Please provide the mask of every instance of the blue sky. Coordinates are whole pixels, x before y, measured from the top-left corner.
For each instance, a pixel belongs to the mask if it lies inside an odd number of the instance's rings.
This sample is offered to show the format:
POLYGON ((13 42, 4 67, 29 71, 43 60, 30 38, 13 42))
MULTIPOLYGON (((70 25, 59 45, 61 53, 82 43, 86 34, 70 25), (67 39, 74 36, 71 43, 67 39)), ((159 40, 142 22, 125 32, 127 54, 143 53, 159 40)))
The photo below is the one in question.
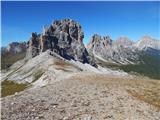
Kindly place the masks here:
POLYGON ((1 23, 2 31, 2 46, 6 46, 9 43, 13 41, 26 41, 29 39, 31 32, 35 32, 42 33, 42 25, 50 25, 53 20, 66 18, 70 18, 75 20, 80 23, 85 34, 84 43, 87 44, 91 36, 95 33, 102 35, 108 35, 114 40, 121 36, 128 36, 132 40, 137 41, 141 36, 145 35, 149 35, 156 39, 160 39, 160 2, 132 2, 128 1, 122 2, 82 2, 53 2, 55 1, 49 2, 34 2, 30 1, 26 2, 23 1, 19 2, 13 2, 1 2, 2 7, 1 12, 2 19, 1 23))

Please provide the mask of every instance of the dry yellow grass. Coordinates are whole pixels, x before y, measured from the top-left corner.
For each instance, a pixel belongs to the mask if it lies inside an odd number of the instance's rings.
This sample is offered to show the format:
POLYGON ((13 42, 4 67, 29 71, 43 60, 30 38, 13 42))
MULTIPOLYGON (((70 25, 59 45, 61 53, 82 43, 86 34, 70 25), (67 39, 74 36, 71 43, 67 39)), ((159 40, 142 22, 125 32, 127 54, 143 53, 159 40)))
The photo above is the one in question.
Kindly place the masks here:
POLYGON ((128 87, 127 92, 134 97, 139 100, 141 100, 147 103, 156 107, 159 112, 160 108, 160 86, 159 88, 160 84, 160 81, 156 80, 145 80, 139 79, 134 81, 130 81, 132 82, 130 84, 132 88, 129 88, 128 87))
POLYGON ((95 84, 99 84, 99 83, 107 86, 111 86, 114 87, 119 86, 125 88, 129 95, 133 96, 134 98, 138 100, 143 101, 155 107, 159 112, 160 108, 160 81, 148 78, 142 77, 138 77, 136 76, 131 78, 127 77, 122 77, 107 75, 93 75, 91 76, 89 75, 84 77, 79 76, 78 79, 83 81, 85 82, 89 82, 93 83, 94 80, 95 84))
POLYGON ((23 91, 26 87, 27 89, 28 84, 27 83, 23 84, 19 84, 12 81, 4 80, 6 81, 2 81, 1 84, 2 89, 1 90, 1 97, 3 97, 14 94, 17 92, 23 91))

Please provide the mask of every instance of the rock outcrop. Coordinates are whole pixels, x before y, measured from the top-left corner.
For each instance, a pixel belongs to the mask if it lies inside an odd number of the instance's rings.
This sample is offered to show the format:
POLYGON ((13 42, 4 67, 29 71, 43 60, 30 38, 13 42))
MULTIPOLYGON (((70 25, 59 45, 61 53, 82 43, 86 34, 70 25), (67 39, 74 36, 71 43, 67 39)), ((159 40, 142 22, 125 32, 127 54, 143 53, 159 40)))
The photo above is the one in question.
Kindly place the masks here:
POLYGON ((96 65, 93 59, 88 53, 83 43, 84 34, 80 25, 80 24, 70 19, 65 19, 61 20, 56 20, 48 27, 45 26, 43 29, 43 33, 42 34, 32 33, 31 36, 30 40, 28 42, 27 58, 31 58, 36 56, 45 51, 49 49, 54 52, 66 59, 71 59, 82 62, 83 63, 88 63, 94 66, 96 66, 96 65))
POLYGON ((132 62, 132 60, 136 59, 138 57, 134 54, 135 52, 133 48, 132 50, 132 44, 134 43, 127 38, 125 37, 120 37, 118 40, 114 41, 108 36, 102 37, 99 35, 96 34, 92 36, 90 41, 88 45, 87 44, 87 48, 90 53, 91 54, 97 58, 106 62, 117 63, 128 64, 132 62))

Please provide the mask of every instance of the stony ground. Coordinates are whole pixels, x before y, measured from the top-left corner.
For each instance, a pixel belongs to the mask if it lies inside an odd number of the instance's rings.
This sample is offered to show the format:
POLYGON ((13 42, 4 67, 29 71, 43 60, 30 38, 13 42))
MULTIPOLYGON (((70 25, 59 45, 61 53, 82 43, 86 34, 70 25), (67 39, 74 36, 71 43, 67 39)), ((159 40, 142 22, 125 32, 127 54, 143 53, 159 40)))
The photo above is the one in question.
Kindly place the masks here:
POLYGON ((71 76, 62 80, 54 82, 50 82, 47 86, 32 88, 32 87, 14 95, 1 98, 2 106, 2 115, 1 113, 2 120, 160 120, 160 112, 159 108, 160 92, 159 85, 160 87, 160 81, 150 80, 146 78, 146 80, 137 77, 135 78, 122 77, 105 75, 100 74, 82 73, 76 73, 71 76))

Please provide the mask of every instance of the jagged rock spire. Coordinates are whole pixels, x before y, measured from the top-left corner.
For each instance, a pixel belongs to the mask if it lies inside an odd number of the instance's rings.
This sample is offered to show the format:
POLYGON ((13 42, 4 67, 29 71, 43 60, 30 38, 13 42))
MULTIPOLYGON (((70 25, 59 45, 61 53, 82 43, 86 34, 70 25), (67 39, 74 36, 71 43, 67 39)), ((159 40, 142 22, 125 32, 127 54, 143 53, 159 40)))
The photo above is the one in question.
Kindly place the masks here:
POLYGON ((73 59, 79 61, 83 63, 88 63, 95 66, 95 64, 93 60, 89 55, 83 43, 84 33, 80 24, 73 20, 69 19, 64 19, 62 20, 55 20, 49 27, 43 26, 43 30, 42 34, 40 34, 32 33, 31 37, 28 43, 28 52, 29 56, 35 57, 36 56, 40 54, 40 53, 49 49, 55 52, 61 56, 67 59, 73 59))

